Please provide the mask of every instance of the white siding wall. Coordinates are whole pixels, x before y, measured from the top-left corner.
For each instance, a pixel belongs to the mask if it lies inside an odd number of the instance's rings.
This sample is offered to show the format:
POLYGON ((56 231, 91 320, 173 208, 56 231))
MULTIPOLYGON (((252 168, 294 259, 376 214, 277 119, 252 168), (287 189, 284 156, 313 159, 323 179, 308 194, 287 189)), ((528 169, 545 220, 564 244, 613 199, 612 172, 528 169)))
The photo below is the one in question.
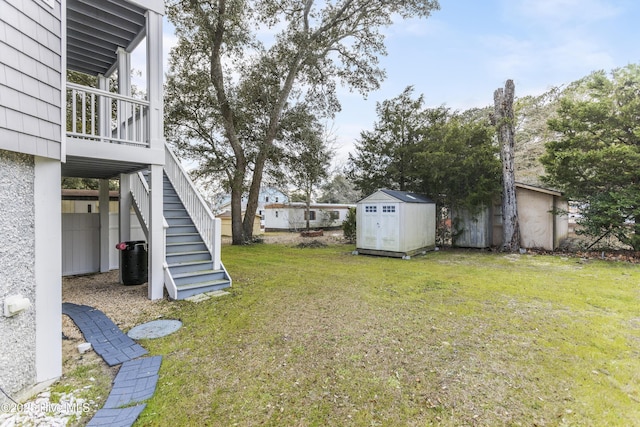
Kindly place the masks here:
POLYGON ((401 225, 403 229, 402 234, 402 251, 410 251, 422 248, 433 248, 435 245, 436 218, 435 209, 435 204, 415 203, 406 203, 401 205, 401 225))
POLYGON ((61 38, 61 5, 59 1, 27 0, 3 0, 0 12, 0 148, 60 160, 62 131, 61 126, 62 81, 61 38))

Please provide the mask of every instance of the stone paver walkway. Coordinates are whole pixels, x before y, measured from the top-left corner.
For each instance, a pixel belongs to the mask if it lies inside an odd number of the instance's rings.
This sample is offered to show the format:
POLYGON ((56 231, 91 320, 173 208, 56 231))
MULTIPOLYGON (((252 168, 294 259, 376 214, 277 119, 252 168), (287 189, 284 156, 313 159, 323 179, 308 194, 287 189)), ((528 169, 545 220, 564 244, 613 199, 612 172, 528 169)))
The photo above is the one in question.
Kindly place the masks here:
POLYGON ((153 396, 156 387, 162 356, 137 358, 149 352, 123 333, 102 311, 87 306, 70 303, 63 303, 62 312, 70 317, 82 332, 86 340, 91 343, 94 349, 105 361, 110 366, 122 364, 114 380, 112 389, 103 408, 98 411, 86 426, 94 427, 129 427, 133 424, 144 409, 146 404, 130 406, 144 401, 153 396))
POLYGON ((123 363, 114 381, 112 390, 103 408, 116 408, 124 406, 130 406, 134 403, 139 403, 152 397, 154 393, 158 379, 158 373, 162 360, 162 356, 151 357, 138 359, 123 363))
POLYGON ((86 340, 91 343, 94 351, 102 357, 109 366, 114 366, 148 353, 149 352, 126 335, 103 313, 95 308, 84 305, 78 305, 71 303, 62 303, 62 313, 70 317, 82 332, 86 340))
POLYGON ((102 409, 97 412, 87 425, 87 427, 130 427, 135 421, 146 406, 146 404, 134 406, 133 407, 113 409, 102 409))

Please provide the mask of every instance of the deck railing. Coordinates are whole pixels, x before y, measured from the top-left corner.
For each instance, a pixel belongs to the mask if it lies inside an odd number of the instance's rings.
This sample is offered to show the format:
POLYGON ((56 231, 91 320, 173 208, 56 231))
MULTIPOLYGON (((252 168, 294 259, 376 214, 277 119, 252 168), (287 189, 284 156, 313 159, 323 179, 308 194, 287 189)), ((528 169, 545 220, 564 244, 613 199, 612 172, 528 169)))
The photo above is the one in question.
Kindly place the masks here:
POLYGON ((67 136, 102 141, 118 144, 123 144, 136 146, 149 147, 148 111, 149 107, 148 101, 118 94, 90 87, 67 82, 67 113, 69 117, 67 123, 67 136), (101 111, 108 111, 109 118, 101 117, 101 111))

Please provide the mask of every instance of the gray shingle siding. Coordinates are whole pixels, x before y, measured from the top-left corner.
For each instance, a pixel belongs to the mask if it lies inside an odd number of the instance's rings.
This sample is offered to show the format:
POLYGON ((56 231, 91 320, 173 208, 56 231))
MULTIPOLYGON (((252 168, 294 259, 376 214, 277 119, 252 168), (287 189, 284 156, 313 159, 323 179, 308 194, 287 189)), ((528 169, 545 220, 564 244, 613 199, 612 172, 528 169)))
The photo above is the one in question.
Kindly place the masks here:
POLYGON ((61 155, 61 106, 62 98, 61 75, 63 71, 61 37, 61 3, 55 0, 53 9, 44 0, 4 0, 0 17, 0 148, 45 157, 59 159, 61 155))

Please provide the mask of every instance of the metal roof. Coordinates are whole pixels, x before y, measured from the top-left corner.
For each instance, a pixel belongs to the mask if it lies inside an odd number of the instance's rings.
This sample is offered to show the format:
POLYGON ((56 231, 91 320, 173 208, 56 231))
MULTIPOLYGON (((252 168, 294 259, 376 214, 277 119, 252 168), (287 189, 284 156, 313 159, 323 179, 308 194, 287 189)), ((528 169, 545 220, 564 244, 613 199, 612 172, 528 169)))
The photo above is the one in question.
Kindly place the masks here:
POLYGON ((67 0, 67 68, 92 75, 102 74, 109 75, 112 71, 117 58, 117 50, 120 46, 131 52, 144 37, 146 30, 146 24, 145 9, 132 3, 122 0, 67 0))

